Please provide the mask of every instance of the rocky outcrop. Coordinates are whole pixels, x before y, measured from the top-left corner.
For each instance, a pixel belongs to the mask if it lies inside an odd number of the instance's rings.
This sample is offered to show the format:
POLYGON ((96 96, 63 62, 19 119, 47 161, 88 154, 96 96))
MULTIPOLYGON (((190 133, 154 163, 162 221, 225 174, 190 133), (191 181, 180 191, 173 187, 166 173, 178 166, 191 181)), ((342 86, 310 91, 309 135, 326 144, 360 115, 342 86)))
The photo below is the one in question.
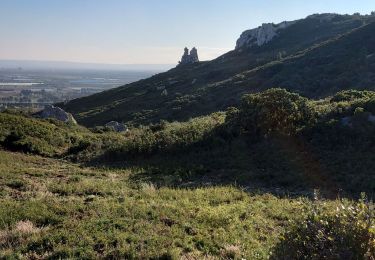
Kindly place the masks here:
POLYGON ((64 122, 68 123, 69 122, 76 124, 76 120, 74 118, 70 113, 66 112, 62 109, 58 107, 56 107, 52 105, 47 105, 43 110, 36 114, 37 117, 45 119, 50 118, 58 120, 64 122))
POLYGON ((261 46, 271 41, 274 37, 278 35, 279 31, 284 29, 295 23, 297 21, 286 22, 286 21, 279 24, 267 23, 259 27, 254 29, 248 30, 242 33, 236 44, 236 49, 238 49, 244 47, 261 46))
MULTIPOLYGON (((245 47, 261 46, 268 43, 274 39, 281 31, 298 22, 299 20, 294 21, 285 21, 279 24, 267 23, 263 24, 257 28, 245 31, 241 35, 236 44, 236 49, 239 49, 245 47)), ((308 19, 313 19, 320 23, 327 22, 331 21, 339 15, 334 13, 325 13, 321 14, 314 14, 305 18, 308 19)))
POLYGON ((125 124, 114 121, 112 121, 105 124, 106 129, 107 128, 109 128, 117 132, 123 132, 128 131, 128 129, 126 125, 125 124))
POLYGON ((179 65, 193 64, 194 63, 199 62, 198 53, 196 48, 195 47, 193 47, 189 54, 189 49, 185 47, 183 56, 182 57, 180 63, 179 61, 179 65))

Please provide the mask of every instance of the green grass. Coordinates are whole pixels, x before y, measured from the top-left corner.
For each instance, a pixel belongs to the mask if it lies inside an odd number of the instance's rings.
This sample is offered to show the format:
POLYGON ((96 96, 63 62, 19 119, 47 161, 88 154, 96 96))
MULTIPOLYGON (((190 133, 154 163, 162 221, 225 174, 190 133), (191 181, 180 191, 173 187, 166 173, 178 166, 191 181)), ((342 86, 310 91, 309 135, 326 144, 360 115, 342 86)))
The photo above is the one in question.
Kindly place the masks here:
MULTIPOLYGON (((85 168, 63 161, 0 151, 0 257, 7 258, 19 257, 64 258, 155 258, 177 259, 181 257, 245 258, 250 259, 266 259, 292 221, 300 220, 305 216, 312 202, 303 198, 278 198, 269 194, 249 194, 233 186, 225 186, 189 189, 157 187, 150 183, 133 183, 129 180, 142 170, 135 169, 112 170, 85 168), (25 230, 21 228, 24 222, 31 222, 31 228, 25 230), (9 183, 22 183, 22 185, 9 185, 9 183)), ((327 211, 337 206, 338 201, 326 201, 327 211)))
MULTIPOLYGON (((204 185, 239 185, 249 190, 264 190, 278 194, 291 193, 311 195, 314 188, 318 188, 333 197, 339 196, 357 197, 361 192, 365 192, 372 198, 375 193, 373 147, 375 125, 367 120, 367 116, 375 113, 374 92, 367 91, 353 91, 341 92, 333 97, 318 101, 305 99, 280 89, 275 89, 244 97, 247 101, 238 109, 214 113, 209 116, 194 118, 186 122, 167 122, 134 128, 124 133, 100 131, 95 132, 82 127, 65 125, 54 121, 39 120, 15 114, 0 113, 0 145, 5 149, 64 159, 92 166, 119 168, 130 167, 142 169, 138 174, 131 177, 133 182, 152 182, 158 185, 170 187, 198 187, 204 185), (348 116, 352 118, 352 126, 342 126, 341 119, 348 116), (302 104, 298 106, 294 98, 302 104)), ((25 187, 19 181, 13 181, 7 185, 25 187)), ((81 192, 95 194, 95 186, 81 192)), ((61 187, 53 187, 62 194, 67 193, 61 187)))
POLYGON ((375 219, 371 204, 363 201, 358 203, 351 201, 365 191, 370 199, 374 197, 374 124, 368 121, 368 116, 375 113, 374 93, 353 91, 339 93, 333 97, 317 101, 305 99, 280 89, 274 89, 263 93, 247 96, 240 108, 191 119, 186 122, 163 122, 131 129, 125 133, 116 133, 99 129, 93 130, 52 121, 40 120, 17 114, 0 113, 0 145, 9 151, 0 150, 0 259, 49 259, 70 258, 91 259, 95 258, 122 259, 283 259, 289 246, 297 247, 297 255, 307 256, 309 251, 320 256, 344 255, 348 252, 339 248, 349 248, 359 256, 375 251, 373 223, 375 219), (320 189, 322 195, 329 200, 312 201, 315 187, 320 189), (351 126, 343 126, 340 118, 351 116, 351 126), (360 241, 353 240, 352 232, 361 237, 360 241), (300 115, 301 110, 307 112, 305 117, 300 115), (331 250, 332 240, 336 248, 331 250), (338 201, 338 196, 347 198, 338 201))

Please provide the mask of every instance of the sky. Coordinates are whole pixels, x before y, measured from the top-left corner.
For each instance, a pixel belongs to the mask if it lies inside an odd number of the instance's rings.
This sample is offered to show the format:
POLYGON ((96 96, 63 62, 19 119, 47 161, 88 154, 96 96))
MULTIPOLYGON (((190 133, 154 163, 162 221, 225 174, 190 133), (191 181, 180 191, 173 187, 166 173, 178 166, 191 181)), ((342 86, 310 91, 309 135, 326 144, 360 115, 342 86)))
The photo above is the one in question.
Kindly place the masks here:
POLYGON ((24 0, 0 0, 0 59, 63 61, 115 64, 176 64, 181 57, 184 47, 197 47, 201 60, 210 60, 234 48, 236 40, 244 30, 254 28, 263 23, 299 19, 314 13, 334 12, 344 14, 360 13, 367 14, 375 10, 375 0, 316 0, 312 1, 296 0, 188 0, 24 0))

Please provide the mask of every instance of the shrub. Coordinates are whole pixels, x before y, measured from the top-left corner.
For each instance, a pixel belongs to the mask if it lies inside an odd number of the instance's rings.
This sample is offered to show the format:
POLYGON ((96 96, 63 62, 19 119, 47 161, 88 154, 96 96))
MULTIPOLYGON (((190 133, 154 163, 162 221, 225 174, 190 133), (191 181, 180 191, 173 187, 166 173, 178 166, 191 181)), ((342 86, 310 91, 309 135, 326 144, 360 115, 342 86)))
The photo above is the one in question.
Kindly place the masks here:
POLYGON ((17 115, 2 113, 0 113, 0 144, 3 148, 11 150, 37 154, 47 156, 52 156, 58 153, 71 143, 69 137, 70 133, 68 127, 64 127, 45 121, 27 117, 22 115, 17 115))
POLYGON ((375 259, 375 223, 374 219, 375 215, 373 204, 366 202, 363 197, 358 203, 350 203, 343 201, 338 205, 336 211, 330 211, 324 210, 325 203, 320 201, 316 202, 307 217, 301 222, 294 223, 289 231, 285 235, 273 251, 271 259, 375 259))
POLYGON ((363 99, 370 99, 375 97, 375 92, 371 91, 367 91, 349 90, 344 90, 346 91, 341 91, 336 94, 331 98, 331 102, 354 101, 352 100, 363 99))
POLYGON ((289 135, 296 133, 299 129, 309 124, 314 118, 314 114, 311 108, 308 104, 308 100, 294 93, 291 93, 283 89, 271 89, 260 93, 250 94, 243 96, 239 117, 241 127, 246 131, 256 135, 267 136, 274 133, 289 135))
POLYGON ((92 139, 93 134, 85 128, 75 125, 71 125, 51 119, 43 120, 34 118, 21 114, 17 114, 14 112, 13 114, 5 113, 0 113, 0 147, 9 150, 35 154, 46 156, 59 156, 65 153, 69 148, 74 146, 75 150, 72 148, 72 152, 80 151, 84 148, 84 144, 80 143, 80 140, 92 139))
POLYGON ((213 114, 192 119, 186 122, 177 122, 169 123, 163 122, 159 125, 151 125, 153 126, 135 128, 126 133, 124 142, 120 143, 109 148, 107 154, 108 159, 125 158, 126 156, 147 155, 154 154, 158 152, 163 153, 182 151, 187 151, 192 147, 207 146, 209 142, 213 142, 212 137, 214 130, 223 124, 226 114, 218 112, 213 114))
POLYGON ((225 139, 228 139, 233 136, 237 136, 241 133, 240 129, 239 118, 240 110, 234 107, 230 107, 226 110, 226 114, 225 123, 221 128, 219 132, 219 134, 223 135, 223 134, 228 136, 225 136, 225 139))

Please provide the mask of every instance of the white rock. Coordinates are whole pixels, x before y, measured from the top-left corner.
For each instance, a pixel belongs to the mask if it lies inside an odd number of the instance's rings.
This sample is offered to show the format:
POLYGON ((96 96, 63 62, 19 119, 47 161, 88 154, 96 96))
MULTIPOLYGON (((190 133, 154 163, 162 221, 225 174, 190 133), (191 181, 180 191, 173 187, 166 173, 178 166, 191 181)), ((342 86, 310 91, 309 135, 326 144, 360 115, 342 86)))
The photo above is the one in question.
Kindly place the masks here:
POLYGON ((168 96, 168 92, 167 89, 165 89, 161 92, 161 96, 168 96))
POLYGON ((278 35, 279 31, 285 29, 296 22, 297 21, 293 21, 289 22, 285 21, 284 22, 277 24, 269 23, 263 24, 259 27, 254 29, 248 30, 242 33, 236 44, 236 49, 239 49, 243 47, 261 46, 271 41, 274 37, 278 35))
POLYGON ((105 127, 110 128, 117 132, 124 132, 128 131, 128 129, 126 125, 122 123, 120 123, 116 121, 111 121, 106 124, 105 123, 105 127))
MULTIPOLYGON (((236 49, 241 49, 239 48, 246 47, 261 46, 269 42, 275 38, 279 33, 279 31, 285 29, 294 24, 299 20, 295 21, 285 21, 281 23, 277 24, 270 23, 266 23, 259 27, 254 29, 248 30, 242 33, 236 44, 236 49)), ((328 22, 338 16, 338 14, 332 13, 325 13, 321 14, 314 14, 309 16, 305 19, 315 19, 321 22, 328 22)))
POLYGON ((62 109, 58 107, 56 107, 52 105, 47 105, 43 110, 36 114, 36 116, 37 116, 44 119, 51 118, 61 121, 66 122, 71 122, 75 124, 77 123, 73 116, 69 113, 66 112, 62 109))

